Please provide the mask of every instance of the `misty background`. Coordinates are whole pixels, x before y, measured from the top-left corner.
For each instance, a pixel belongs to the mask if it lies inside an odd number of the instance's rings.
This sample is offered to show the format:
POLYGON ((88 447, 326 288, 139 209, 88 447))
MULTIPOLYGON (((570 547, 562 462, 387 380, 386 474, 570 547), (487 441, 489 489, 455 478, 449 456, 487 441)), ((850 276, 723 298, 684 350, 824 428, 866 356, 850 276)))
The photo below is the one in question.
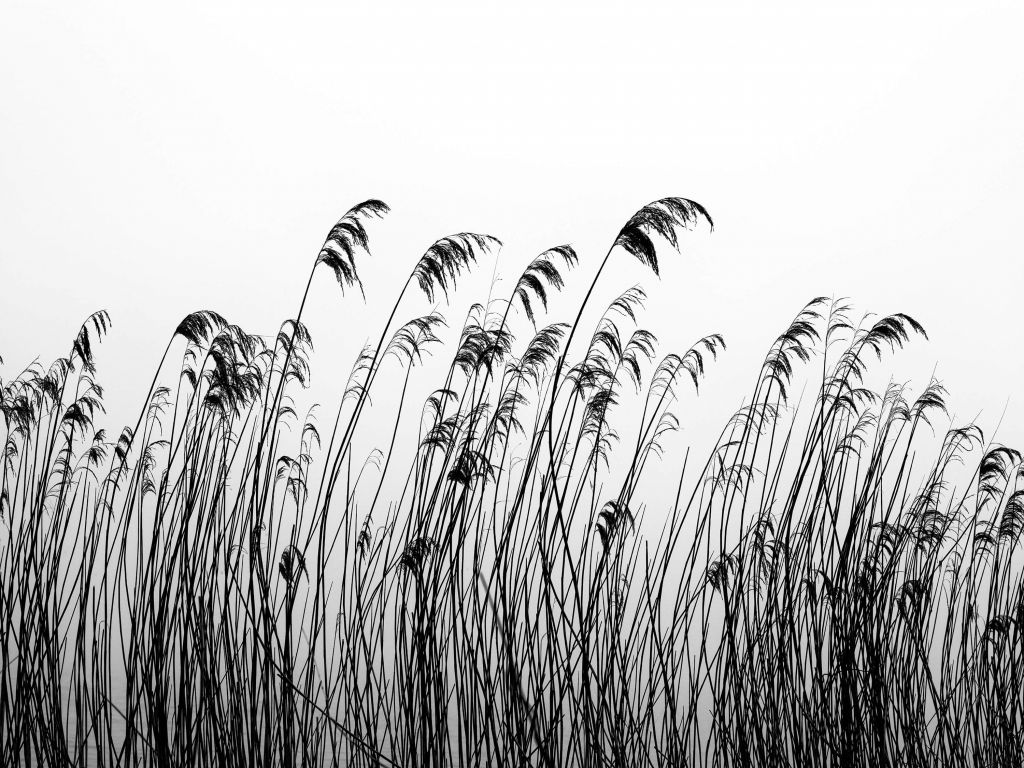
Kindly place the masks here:
MULTIPOLYGON (((685 441, 706 447, 747 393, 770 344, 806 302, 817 295, 847 296, 860 314, 908 312, 930 333, 883 366, 918 393, 934 373, 949 389, 954 422, 978 419, 987 436, 1019 447, 1024 441, 1018 308, 1023 281, 1020 212, 1024 198, 1024 61, 1018 51, 1024 13, 1016 3, 788 3, 334 4, 188 3, 160 8, 131 3, 61 4, 5 0, 0 23, 0 354, 5 382, 38 357, 44 365, 66 351, 85 316, 105 307, 115 324, 96 354, 112 433, 135 418, 166 340, 186 313, 210 307, 250 331, 270 335, 297 310, 306 278, 326 231, 351 205, 373 196, 388 202, 393 213, 370 225, 372 257, 358 260, 367 295, 344 294, 325 272, 317 276, 305 316, 314 339, 313 392, 331 414, 357 351, 379 332, 404 277, 433 240, 461 230, 493 234, 506 243, 496 261, 483 261, 446 308, 451 343, 470 303, 484 298, 494 277, 505 277, 504 295, 528 260, 552 245, 572 243, 582 260, 549 318, 563 321, 620 227, 642 204, 674 194, 705 204, 717 225, 687 234, 679 257, 663 250, 660 282, 624 253, 614 258, 590 309, 593 319, 623 289, 639 281, 650 295, 641 324, 659 335, 659 352, 684 351, 700 336, 720 331, 730 347, 681 414, 685 441)), ((418 295, 398 321, 432 308, 418 295)))

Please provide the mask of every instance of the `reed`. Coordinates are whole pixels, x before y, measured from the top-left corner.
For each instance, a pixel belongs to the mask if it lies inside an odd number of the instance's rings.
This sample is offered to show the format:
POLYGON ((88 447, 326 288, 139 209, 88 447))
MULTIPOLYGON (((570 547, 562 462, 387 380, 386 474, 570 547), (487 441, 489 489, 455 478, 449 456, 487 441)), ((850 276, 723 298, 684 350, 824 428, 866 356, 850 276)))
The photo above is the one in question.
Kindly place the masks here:
POLYGON ((699 460, 669 438, 725 341, 711 332, 686 349, 658 355, 656 335, 638 326, 646 296, 639 286, 624 291, 587 327, 594 291, 610 260, 633 260, 640 278, 659 272, 659 259, 712 219, 695 201, 670 197, 645 206, 626 222, 589 278, 583 300, 564 321, 546 321, 549 300, 581 266, 572 246, 554 246, 526 265, 510 293, 475 303, 446 345, 447 319, 437 310, 402 323, 411 292, 442 302, 481 257, 501 247, 495 237, 463 232, 436 241, 411 267, 376 343, 361 351, 324 424, 297 406, 310 377, 312 338, 302 319, 314 276, 329 272, 344 292, 363 288, 358 269, 387 205, 372 199, 349 210, 330 231, 313 264, 296 314, 268 341, 207 310, 185 316, 168 340, 135 422, 114 437, 101 428, 103 392, 93 355, 111 320, 97 311, 78 330, 66 356, 0 382, 4 454, 0 478, 0 756, 4 765, 319 766, 574 765, 1021 765, 1024 609, 1018 541, 1024 528, 1024 469, 1020 452, 988 442, 975 424, 947 426, 946 391, 937 380, 916 394, 884 381, 886 360, 926 331, 904 313, 856 323, 846 301, 817 297, 800 311, 767 352, 744 401, 699 460), (365 462, 352 452, 370 412, 389 425, 365 462), (413 401, 427 356, 449 363, 424 403, 413 401), (651 486, 672 477, 676 493, 669 504, 652 503, 651 486))

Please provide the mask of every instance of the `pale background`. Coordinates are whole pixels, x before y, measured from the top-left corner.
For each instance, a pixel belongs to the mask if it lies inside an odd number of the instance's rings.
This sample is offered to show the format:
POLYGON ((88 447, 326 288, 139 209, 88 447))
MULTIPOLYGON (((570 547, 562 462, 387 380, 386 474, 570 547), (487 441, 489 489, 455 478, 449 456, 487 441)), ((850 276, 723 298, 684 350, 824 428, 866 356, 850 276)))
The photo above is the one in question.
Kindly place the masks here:
MULTIPOLYGON (((601 287, 598 305, 637 280, 652 294, 644 321, 670 351, 710 331, 724 332, 730 350, 711 373, 698 409, 683 417, 695 440, 704 426, 719 426, 753 383, 762 354, 805 301, 819 294, 850 296, 859 311, 908 312, 932 335, 901 356, 892 371, 919 390, 934 370, 950 389, 957 422, 980 416, 987 435, 1002 417, 998 440, 1024 444, 1020 318, 1024 144, 1024 13, 1017 2, 556 4, 492 3, 233 4, 51 3, 1 1, 0 24, 0 378, 9 379, 37 356, 45 363, 65 351, 84 316, 106 307, 115 324, 99 355, 100 381, 107 386, 111 430, 134 418, 166 339, 181 316, 200 307, 214 308, 249 330, 270 333, 296 311, 309 266, 328 228, 349 206, 370 196, 386 200, 394 213, 372 226, 373 257, 360 260, 368 301, 341 292, 325 274, 316 281, 307 318, 317 344, 313 375, 331 409, 358 346, 376 332, 405 274, 433 239, 462 229, 494 234, 506 242, 496 270, 510 281, 533 255, 551 245, 570 241, 591 270, 629 214, 651 199, 675 194, 700 200, 715 217, 716 231, 689 234, 681 258, 665 253, 660 283, 621 253, 601 287)), ((496 267, 488 262, 480 268, 483 290, 496 267)), ((569 287, 578 293, 586 279, 581 268, 569 287)), ((427 309, 417 298, 403 317, 427 309)), ((458 325, 465 302, 447 315, 458 325)))

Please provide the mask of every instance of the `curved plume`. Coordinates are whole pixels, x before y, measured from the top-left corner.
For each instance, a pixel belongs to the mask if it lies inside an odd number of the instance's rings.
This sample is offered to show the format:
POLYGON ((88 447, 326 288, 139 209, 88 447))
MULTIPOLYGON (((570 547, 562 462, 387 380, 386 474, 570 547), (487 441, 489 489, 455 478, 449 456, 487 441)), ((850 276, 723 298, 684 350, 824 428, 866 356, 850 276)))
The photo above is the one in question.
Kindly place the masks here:
POLYGON ((74 354, 77 354, 81 361, 84 369, 91 372, 93 368, 93 362, 92 343, 89 330, 91 325, 98 341, 107 332, 110 326, 110 318, 106 310, 100 310, 89 316, 83 324, 73 344, 74 354))
POLYGON ((492 236, 469 233, 460 233, 442 238, 429 247, 417 264, 413 273, 419 285, 431 302, 435 300, 436 291, 439 286, 447 300, 449 288, 453 286, 457 277, 475 263, 480 252, 487 253, 496 246, 501 247, 501 241, 492 236))
POLYGON ((521 276, 517 284, 514 295, 519 299, 531 323, 537 325, 531 301, 531 294, 547 309, 547 291, 550 286, 559 291, 565 284, 561 273, 554 262, 554 258, 559 257, 569 269, 578 264, 578 257, 571 245, 560 245, 547 250, 534 259, 521 276))
POLYGON ((409 321, 395 332, 384 354, 396 357, 404 365, 412 365, 422 361, 426 349, 430 344, 440 343, 440 339, 436 336, 435 328, 447 326, 443 316, 435 312, 409 321))
POLYGON ((178 325, 175 330, 175 334, 183 337, 193 344, 205 344, 215 335, 228 326, 227 320, 218 313, 210 310, 199 310, 186 316, 178 325))
POLYGON ((679 247, 678 234, 680 229, 693 229, 701 219, 708 222, 709 226, 713 227, 713 223, 709 214, 700 204, 688 199, 676 197, 669 197, 650 203, 634 214, 617 235, 614 245, 620 246, 659 275, 659 265, 655 246, 651 236, 657 234, 667 241, 674 249, 679 247))
POLYGON ((330 230, 318 255, 317 262, 327 265, 333 272, 342 289, 356 285, 363 291, 363 287, 357 271, 355 259, 357 250, 368 251, 368 236, 363 223, 364 219, 371 217, 381 217, 390 211, 389 207, 380 200, 370 199, 351 208, 330 230))

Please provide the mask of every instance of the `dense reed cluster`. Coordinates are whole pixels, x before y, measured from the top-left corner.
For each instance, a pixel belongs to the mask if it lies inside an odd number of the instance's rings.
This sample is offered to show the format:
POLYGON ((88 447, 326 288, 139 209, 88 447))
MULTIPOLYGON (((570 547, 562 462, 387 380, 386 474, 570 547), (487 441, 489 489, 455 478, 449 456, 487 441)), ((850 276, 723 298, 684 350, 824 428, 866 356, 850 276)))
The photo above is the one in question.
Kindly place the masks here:
POLYGON ((637 326, 645 292, 630 287, 586 328, 582 320, 609 259, 635 259, 639 273, 658 272, 660 253, 678 247, 683 232, 711 221, 695 202, 671 197, 645 206, 626 223, 594 272, 574 318, 546 323, 549 300, 580 267, 573 247, 555 246, 528 263, 508 295, 475 303, 447 348, 440 340, 448 321, 436 311, 404 322, 411 292, 442 302, 480 258, 501 246, 493 237, 463 232, 436 241, 415 263, 376 342, 360 352, 345 386, 318 419, 296 405, 309 378, 312 340, 302 318, 313 277, 327 270, 347 294, 362 287, 357 262, 369 256, 368 227, 389 210, 378 200, 357 205, 336 223, 314 262, 298 313, 273 337, 254 336, 209 310, 190 314, 171 334, 136 421, 115 436, 98 427, 104 399, 93 350, 109 327, 104 311, 87 318, 65 357, 0 382, 4 454, 0 478, 0 760, 5 765, 385 766, 500 765, 1021 765, 1024 607, 1017 543, 1024 528, 1024 473, 1019 452, 989 443, 973 424, 946 428, 945 389, 935 381, 914 396, 899 385, 872 389, 879 366, 925 330, 903 313, 855 324, 844 301, 816 298, 800 311, 768 351, 745 400, 697 461, 674 439, 682 408, 725 345, 717 333, 662 357, 653 334, 637 326), (427 355, 449 362, 426 402, 411 402, 410 387, 427 355), (392 421, 370 456, 354 454, 355 438, 371 409, 392 421), (673 501, 649 504, 651 483, 672 484, 673 501))

